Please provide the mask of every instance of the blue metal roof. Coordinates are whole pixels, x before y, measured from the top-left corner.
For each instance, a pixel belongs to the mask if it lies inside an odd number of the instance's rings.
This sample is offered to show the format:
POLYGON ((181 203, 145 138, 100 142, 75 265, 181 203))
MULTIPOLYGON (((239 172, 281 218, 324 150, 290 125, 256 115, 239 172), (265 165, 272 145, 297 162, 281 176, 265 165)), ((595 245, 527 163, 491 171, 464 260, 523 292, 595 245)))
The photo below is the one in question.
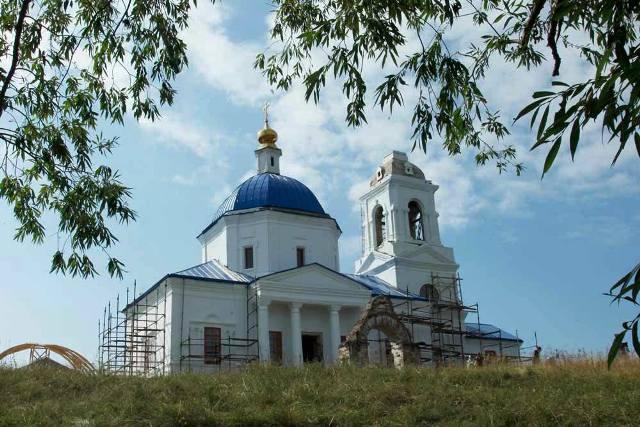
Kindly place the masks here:
POLYGON ((238 186, 221 205, 214 216, 213 223, 228 212, 261 207, 271 207, 289 209, 325 215, 323 208, 316 197, 310 189, 296 179, 274 173, 261 173, 248 179, 238 186))
POLYGON ((465 327, 466 335, 471 338, 516 341, 524 342, 514 335, 490 324, 479 323, 465 323, 465 327))
POLYGON ((381 295, 392 297, 406 298, 420 300, 426 300, 424 298, 412 293, 403 291, 390 285, 389 283, 375 276, 367 275, 345 274, 348 277, 356 281, 365 287, 372 291, 372 295, 376 296, 381 295))
POLYGON ((226 281, 249 283, 253 281, 253 277, 239 272, 236 272, 223 265, 217 261, 213 260, 172 274, 172 276, 176 276, 201 279, 209 279, 226 281))

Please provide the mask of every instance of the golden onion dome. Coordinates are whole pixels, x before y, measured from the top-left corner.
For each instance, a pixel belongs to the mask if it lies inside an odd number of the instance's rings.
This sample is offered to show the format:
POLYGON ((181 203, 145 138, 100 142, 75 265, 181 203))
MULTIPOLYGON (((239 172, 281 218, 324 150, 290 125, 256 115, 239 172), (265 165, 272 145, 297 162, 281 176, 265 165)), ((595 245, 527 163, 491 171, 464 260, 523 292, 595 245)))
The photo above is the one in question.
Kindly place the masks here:
POLYGON ((264 117, 264 126, 257 134, 257 138, 259 143, 265 146, 272 146, 276 143, 278 136, 277 132, 269 127, 269 114, 268 110, 270 105, 267 101, 263 107, 264 117))
POLYGON ((257 138, 260 144, 265 145, 275 145, 276 141, 277 141, 278 135, 276 131, 269 127, 268 121, 265 121, 265 125, 257 134, 257 138))

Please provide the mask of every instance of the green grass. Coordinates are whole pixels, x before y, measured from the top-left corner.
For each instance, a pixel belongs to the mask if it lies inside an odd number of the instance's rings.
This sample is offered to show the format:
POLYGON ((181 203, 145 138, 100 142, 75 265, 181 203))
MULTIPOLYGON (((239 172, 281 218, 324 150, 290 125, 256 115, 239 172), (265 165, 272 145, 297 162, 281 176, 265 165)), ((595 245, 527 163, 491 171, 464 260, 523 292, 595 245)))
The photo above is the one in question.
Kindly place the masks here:
POLYGON ((154 378, 108 376, 100 375, 91 376, 56 370, 22 370, 0 369, 0 425, 329 425, 619 425, 638 425, 640 421, 640 364, 628 363, 609 371, 600 363, 579 363, 562 366, 526 367, 488 367, 477 369, 446 368, 437 370, 409 368, 402 370, 375 368, 326 368, 311 366, 300 369, 269 367, 253 367, 245 372, 216 375, 178 375, 154 378))

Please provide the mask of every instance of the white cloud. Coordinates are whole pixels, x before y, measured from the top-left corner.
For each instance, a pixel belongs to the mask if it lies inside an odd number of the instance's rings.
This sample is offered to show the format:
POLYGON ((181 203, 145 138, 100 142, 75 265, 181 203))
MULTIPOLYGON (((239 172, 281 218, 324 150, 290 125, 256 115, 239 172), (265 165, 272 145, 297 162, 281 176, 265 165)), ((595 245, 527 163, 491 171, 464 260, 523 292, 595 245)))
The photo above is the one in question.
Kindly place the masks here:
POLYGON ((213 87, 226 93, 231 101, 237 104, 255 106, 266 98, 270 92, 267 82, 260 72, 252 67, 257 53, 262 49, 259 43, 235 42, 229 37, 224 26, 233 10, 225 4, 218 2, 214 5, 203 1, 194 11, 190 19, 189 27, 183 34, 184 40, 187 44, 190 63, 198 74, 213 87))
MULTIPOLYGON (((233 39, 225 26, 233 11, 218 4, 200 6, 185 37, 189 46, 191 66, 214 89, 225 92, 232 103, 256 107, 262 101, 271 97, 272 125, 280 133, 279 144, 283 150, 282 172, 299 178, 315 192, 323 202, 332 198, 347 200, 354 205, 353 215, 358 211, 357 199, 366 189, 369 178, 384 156, 393 150, 409 151, 412 145, 410 138, 411 107, 417 95, 409 85, 404 91, 406 107, 395 109, 393 116, 378 109, 368 111, 368 124, 356 129, 347 127, 344 121, 346 102, 342 94, 340 82, 328 80, 319 105, 305 102, 303 87, 295 86, 288 93, 269 96, 269 89, 263 76, 252 67, 255 55, 266 48, 268 40, 239 41, 233 39)), ((540 199, 567 200, 571 198, 587 199, 619 195, 629 191, 637 191, 637 168, 633 168, 632 155, 625 154, 613 170, 609 167, 616 146, 600 144, 599 129, 595 126, 584 131, 575 163, 571 162, 567 148, 563 147, 552 171, 541 181, 541 167, 549 147, 543 147, 529 152, 534 137, 524 122, 515 127, 503 143, 515 145, 519 151, 519 159, 528 167, 523 177, 516 177, 511 173, 500 175, 493 166, 476 167, 471 150, 464 155, 451 158, 440 148, 438 140, 432 141, 426 156, 419 151, 410 155, 412 161, 420 166, 428 178, 441 187, 436 195, 441 227, 464 227, 484 212, 515 216, 528 215, 531 201, 540 199)), ((494 106, 502 112, 504 122, 508 125, 521 108, 529 103, 532 91, 548 86, 552 82, 548 63, 533 71, 517 70, 512 65, 496 59, 481 86, 494 106)), ((562 81, 573 82, 584 78, 590 68, 570 51, 563 51, 562 81)), ((457 27, 449 39, 459 48, 479 31, 470 25, 457 27)), ((374 87, 383 74, 371 63, 364 68, 369 74, 370 88, 374 87)), ((198 138, 181 135, 182 142, 196 151, 204 149, 195 142, 198 138)), ((404 54, 416 47, 417 40, 412 35, 403 49, 404 54)), ((268 16, 265 21, 270 24, 272 17, 268 16)))
POLYGON ((199 128, 184 118, 174 113, 164 113, 161 117, 153 121, 146 119, 141 119, 139 122, 142 129, 150 133, 155 137, 155 141, 177 147, 182 147, 187 149, 199 157, 207 157, 211 152, 214 144, 213 137, 209 135, 208 131, 199 128))

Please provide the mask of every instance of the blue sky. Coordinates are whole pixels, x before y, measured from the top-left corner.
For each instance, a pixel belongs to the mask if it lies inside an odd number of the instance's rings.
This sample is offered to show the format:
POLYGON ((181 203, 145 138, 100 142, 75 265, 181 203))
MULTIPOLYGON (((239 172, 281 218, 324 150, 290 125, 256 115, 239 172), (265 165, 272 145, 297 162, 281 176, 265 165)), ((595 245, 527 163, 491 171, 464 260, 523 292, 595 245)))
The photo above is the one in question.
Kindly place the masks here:
MULTIPOLYGON (((369 126, 350 130, 344 123, 344 105, 339 85, 329 81, 320 106, 306 105, 299 86, 287 94, 272 94, 261 75, 252 69, 253 57, 267 46, 268 4, 245 1, 200 5, 185 36, 189 49, 190 68, 175 83, 179 93, 176 103, 157 123, 128 121, 125 127, 105 128, 105 132, 120 136, 121 144, 110 160, 121 172, 123 180, 132 187, 139 220, 126 228, 117 227, 120 244, 113 252, 126 262, 129 273, 122 282, 103 275, 90 281, 49 274, 50 256, 65 241, 56 239, 54 222, 44 246, 12 241, 15 224, 7 205, 0 205, 0 270, 0 349, 28 341, 56 343, 75 348, 92 359, 96 356, 98 320, 106 303, 137 281, 139 293, 166 274, 200 263, 200 249, 195 236, 207 225, 221 200, 255 170, 255 132, 262 126, 261 104, 271 101, 273 126, 279 132, 283 172, 306 183, 341 226, 341 270, 350 273, 360 252, 358 196, 381 159, 392 150, 410 151, 410 109, 400 109, 392 117, 378 110, 369 112, 369 126)), ((630 148, 613 169, 609 166, 615 147, 602 144, 597 127, 586 130, 574 164, 570 160, 565 146, 551 174, 540 180, 540 169, 546 152, 528 152, 533 137, 525 126, 514 127, 508 141, 516 145, 528 171, 521 177, 498 174, 493 167, 476 168, 471 155, 448 158, 435 141, 427 153, 415 152, 409 155, 440 188, 437 199, 443 243, 454 248, 463 281, 463 296, 468 304, 479 302, 482 320, 518 333, 530 346, 535 331, 544 347, 604 351, 621 322, 634 314, 631 308, 612 306, 602 293, 640 259, 637 242, 640 234, 640 162, 630 148)), ((514 71, 510 65, 497 62, 482 87, 505 117, 514 117, 536 88, 550 85, 550 66, 530 73, 514 71)), ((582 78, 589 70, 565 51, 561 78, 569 82, 582 78)), ((475 31, 469 26, 451 34, 452 43, 459 43, 475 31)), ((368 75, 373 83, 383 74, 370 67, 368 75)), ((409 105, 415 94, 404 94, 409 105)))

